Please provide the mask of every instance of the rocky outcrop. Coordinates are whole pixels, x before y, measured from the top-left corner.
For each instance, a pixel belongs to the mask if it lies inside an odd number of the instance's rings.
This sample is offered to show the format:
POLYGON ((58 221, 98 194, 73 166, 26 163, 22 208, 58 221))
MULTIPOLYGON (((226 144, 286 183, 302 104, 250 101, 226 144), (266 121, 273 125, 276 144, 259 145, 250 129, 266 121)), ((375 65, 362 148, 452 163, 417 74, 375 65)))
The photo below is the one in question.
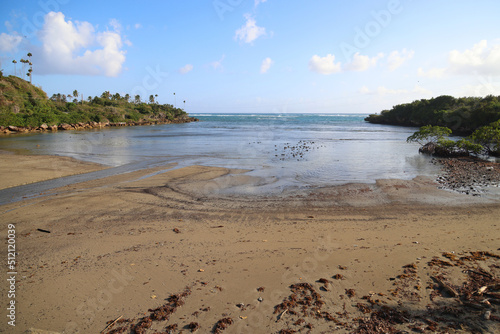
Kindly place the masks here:
POLYGON ((419 148, 419 153, 432 155, 433 154, 434 154, 436 149, 436 145, 434 142, 430 142, 426 144, 419 148))
POLYGON ((107 127, 115 127, 149 125, 160 124, 185 123, 199 121, 198 119, 191 117, 182 117, 177 119, 171 120, 140 121, 136 122, 117 122, 113 123, 107 122, 95 122, 70 124, 64 123, 57 125, 52 125, 50 126, 44 123, 38 127, 34 127, 0 126, 0 133, 8 134, 32 132, 60 131, 93 129, 101 129, 107 127))
POLYGON ((59 125, 58 129, 63 130, 69 130, 73 129, 73 126, 69 124, 65 123, 63 123, 59 125))

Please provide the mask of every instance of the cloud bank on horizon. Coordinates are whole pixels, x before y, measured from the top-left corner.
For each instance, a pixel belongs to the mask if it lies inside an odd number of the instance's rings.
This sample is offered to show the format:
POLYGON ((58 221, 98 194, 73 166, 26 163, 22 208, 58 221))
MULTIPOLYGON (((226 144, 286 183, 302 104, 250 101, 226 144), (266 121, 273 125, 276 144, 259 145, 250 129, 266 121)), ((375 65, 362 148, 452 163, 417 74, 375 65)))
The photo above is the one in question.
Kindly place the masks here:
POLYGON ((426 4, 408 0, 364 1, 341 3, 322 0, 314 3, 287 5, 271 0, 238 1, 216 0, 206 5, 196 5, 180 2, 154 2, 147 8, 123 6, 118 10, 113 10, 119 3, 113 0, 105 3, 89 2, 81 4, 59 0, 40 1, 37 6, 27 7, 28 1, 23 0, 5 5, 1 15, 5 27, 0 32, 0 62, 5 75, 11 74, 24 75, 11 61, 33 52, 34 80, 51 94, 66 89, 67 83, 60 82, 63 75, 77 89, 94 96, 105 90, 128 92, 138 87, 145 92, 165 97, 164 103, 171 103, 172 92, 178 91, 188 100, 193 112, 285 112, 377 112, 392 105, 445 94, 473 96, 500 95, 500 38, 497 34, 495 14, 500 6, 495 0, 476 3, 460 0, 452 7, 442 4, 426 4), (151 69, 157 69, 162 73, 155 76, 151 69), (467 19, 467 24, 460 23, 460 18, 467 19), (98 5, 102 7, 99 11, 92 10, 98 5))

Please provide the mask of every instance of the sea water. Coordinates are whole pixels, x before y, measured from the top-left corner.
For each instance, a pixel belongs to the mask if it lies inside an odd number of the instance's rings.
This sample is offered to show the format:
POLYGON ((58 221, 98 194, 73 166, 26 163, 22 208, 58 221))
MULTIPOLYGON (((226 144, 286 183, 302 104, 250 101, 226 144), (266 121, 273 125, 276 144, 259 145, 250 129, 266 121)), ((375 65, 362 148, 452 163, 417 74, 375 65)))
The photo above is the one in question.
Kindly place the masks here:
POLYGON ((27 154, 43 154, 67 156, 111 166, 133 165, 139 162, 142 167, 155 166, 162 163, 177 162, 181 167, 194 164, 235 168, 250 170, 248 174, 262 179, 262 190, 325 186, 357 182, 372 183, 376 180, 387 178, 410 179, 418 175, 434 175, 438 172, 427 156, 419 155, 418 144, 407 143, 405 139, 418 129, 413 128, 371 124, 363 120, 368 115, 351 114, 224 114, 192 114, 199 122, 145 126, 108 128, 100 130, 66 131, 9 136, 0 138, 0 149, 27 154))

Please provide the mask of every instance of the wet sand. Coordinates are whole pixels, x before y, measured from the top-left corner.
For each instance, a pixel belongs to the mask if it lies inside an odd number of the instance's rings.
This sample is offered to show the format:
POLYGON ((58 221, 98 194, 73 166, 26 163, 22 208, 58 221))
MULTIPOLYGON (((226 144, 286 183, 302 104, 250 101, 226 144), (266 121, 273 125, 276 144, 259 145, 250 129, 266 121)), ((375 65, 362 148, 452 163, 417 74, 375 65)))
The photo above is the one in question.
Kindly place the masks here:
POLYGON ((36 155, 20 155, 0 150, 0 189, 8 188, 32 183, 49 180, 66 176, 84 173, 105 169, 106 167, 98 164, 82 161, 67 157, 44 156, 36 155))
MULTIPOLYGON (((143 178, 170 166, 118 175, 55 189, 40 197, 1 206, 2 235, 7 236, 7 224, 15 224, 17 260, 16 291, 16 333, 35 328, 62 333, 99 333, 112 321, 122 316, 107 332, 121 328, 125 334, 147 322, 151 327, 143 333, 167 332, 167 326, 177 327, 172 333, 188 332, 197 324, 199 334, 215 331, 218 320, 231 318, 224 333, 288 333, 294 330, 306 333, 353 332, 379 308, 385 306, 409 312, 408 321, 389 325, 406 331, 412 325, 430 326, 423 319, 427 317, 428 305, 439 302, 454 303, 445 292, 431 298, 440 289, 430 276, 441 275, 457 286, 467 278, 464 267, 482 268, 497 278, 500 270, 498 258, 487 255, 449 267, 429 264, 434 257, 450 262, 442 253, 449 252, 465 258, 475 251, 498 253, 500 205, 494 198, 468 196, 439 189, 435 181, 422 177, 411 180, 380 180, 373 184, 356 184, 305 190, 273 196, 231 196, 231 188, 250 187, 260 183, 240 170, 200 166, 190 166, 143 178), (372 311, 367 311, 357 304, 366 305, 372 311), (405 272, 412 263, 411 275, 405 272)), ((465 334, 478 329, 493 333, 498 330, 497 311, 493 308, 493 320, 483 320, 484 310, 467 311, 468 317, 454 320, 463 328, 449 329, 449 322, 438 323, 439 329, 465 334)), ((32 168, 18 158, 9 165, 28 171, 32 168)), ((26 180, 17 179, 13 184, 21 184, 45 177, 26 174, 26 180)), ((4 316, 0 326, 3 331, 11 330, 4 316)), ((2 296, 6 296, 7 283, 1 286, 2 296)), ((58 173, 56 162, 48 173, 58 173)))

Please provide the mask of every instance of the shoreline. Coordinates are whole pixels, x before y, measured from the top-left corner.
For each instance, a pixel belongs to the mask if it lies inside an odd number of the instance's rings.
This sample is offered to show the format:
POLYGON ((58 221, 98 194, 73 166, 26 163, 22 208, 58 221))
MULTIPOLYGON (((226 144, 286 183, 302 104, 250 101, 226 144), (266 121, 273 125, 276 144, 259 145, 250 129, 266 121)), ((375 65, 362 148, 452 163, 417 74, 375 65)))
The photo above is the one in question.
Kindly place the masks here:
MULTIPOLYGON (((326 331, 349 333, 375 319, 382 325, 408 331, 410 326, 430 326, 420 316, 435 322, 439 329, 455 333, 464 333, 449 327, 458 321, 466 331, 481 328, 494 332, 499 326, 495 320, 482 320, 483 311, 454 304, 430 277, 437 275, 456 287, 469 277, 462 271, 477 265, 498 277, 499 269, 490 265, 499 259, 485 255, 465 261, 463 265, 442 268, 432 263, 433 257, 446 261, 452 261, 442 254, 450 252, 464 258, 478 251, 497 254, 500 237, 497 224, 500 211, 497 200, 463 195, 438 189, 436 182, 424 177, 407 180, 379 180, 374 184, 352 184, 293 192, 275 196, 230 196, 219 190, 248 182, 244 171, 219 167, 189 166, 158 173, 172 166, 159 166, 70 185, 49 191, 45 196, 0 206, 2 220, 1 233, 6 236, 8 223, 16 225, 16 313, 16 329, 23 331, 33 328, 61 333, 100 332, 112 321, 122 316, 106 333, 119 328, 149 322, 150 312, 168 304, 168 299, 176 294, 184 303, 182 307, 173 305, 165 319, 151 322, 151 327, 143 332, 165 331, 166 326, 178 325, 174 333, 189 332, 192 324, 198 324, 200 334, 212 331, 221 320, 231 318, 224 333, 277 333, 281 330, 326 331), (286 314, 282 306, 294 293, 298 301, 314 295, 321 313, 314 312, 314 304, 308 307, 307 315, 301 314, 298 307, 288 303, 286 314), (396 324, 376 313, 383 304, 396 313, 406 311, 408 321, 396 324), (447 301, 451 309, 468 312, 460 321, 439 313, 439 304, 447 301), (435 305, 436 314, 448 320, 436 320, 432 314, 425 313, 429 304, 435 305)), ((6 295, 5 285, 1 285, 2 295, 6 295)))
MULTIPOLYGON (((272 191, 255 191, 256 197, 277 196, 281 194, 293 194, 293 192, 306 192, 348 188, 373 188, 385 183, 401 183, 398 189, 407 187, 407 183, 417 183, 431 185, 437 189, 444 190, 443 195, 449 192, 470 196, 487 197, 494 200, 500 199, 500 163, 476 158, 462 157, 440 158, 431 158, 430 163, 441 167, 441 172, 434 177, 419 175, 411 179, 377 179, 369 183, 349 182, 338 184, 299 188, 284 189, 279 193, 272 191)), ((115 169, 121 174, 140 170, 157 169, 138 162, 114 167, 66 156, 35 154, 19 154, 12 151, 0 150, 0 173, 4 176, 0 182, 0 190, 52 180, 69 176, 83 175, 108 169, 110 173, 104 174, 99 178, 112 176, 115 169), (21 164, 12 169, 11 165, 16 163, 21 164)), ((265 181, 263 177, 246 174, 255 170, 249 170, 221 167, 228 169, 231 173, 211 181, 209 185, 203 185, 210 191, 214 191, 220 196, 252 196, 252 187, 265 189, 270 181, 265 181)), ((156 162, 153 166, 161 165, 162 162, 156 162)), ((73 184, 78 184, 81 180, 75 180, 73 184)), ((163 162, 171 166, 172 162, 163 162)), ((205 195, 207 191, 202 191, 205 195)))
POLYGON ((130 122, 94 122, 70 124, 64 123, 50 126, 44 123, 38 127, 28 127, 6 126, 0 126, 0 135, 4 134, 4 135, 24 133, 54 132, 61 130, 67 131, 72 130, 78 130, 101 129, 108 127, 138 126, 140 126, 167 124, 174 124, 194 122, 200 121, 194 117, 185 116, 177 119, 169 120, 146 121, 130 122))
POLYGON ((29 184, 51 180, 68 176, 88 173, 106 169, 110 167, 99 164, 62 156, 32 155, 22 155, 7 151, 0 150, 0 175, 2 175, 0 182, 0 190, 6 189, 29 184))

